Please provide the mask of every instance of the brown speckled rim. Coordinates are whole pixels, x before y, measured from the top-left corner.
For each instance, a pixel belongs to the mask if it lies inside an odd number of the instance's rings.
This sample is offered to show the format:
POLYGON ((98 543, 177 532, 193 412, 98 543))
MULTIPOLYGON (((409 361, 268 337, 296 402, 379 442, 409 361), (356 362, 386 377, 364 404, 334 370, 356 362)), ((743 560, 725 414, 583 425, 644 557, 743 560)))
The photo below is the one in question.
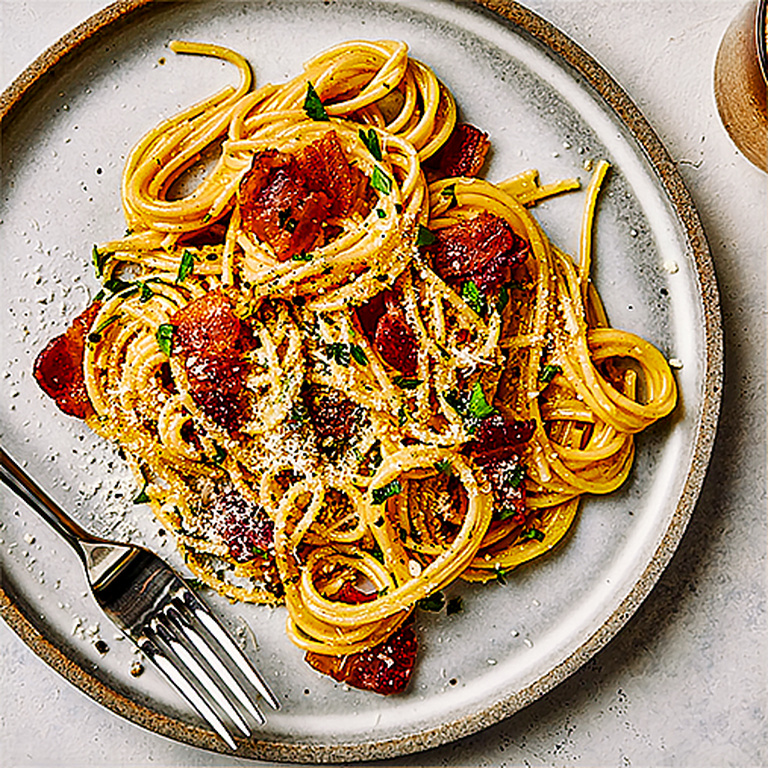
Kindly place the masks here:
MULTIPOLYGON (((723 351, 717 282, 704 231, 694 205, 675 164, 633 101, 602 67, 575 42, 532 11, 511 0, 467 0, 486 9, 501 24, 526 35, 551 51, 603 99, 641 146, 672 206, 686 235, 688 251, 694 263, 703 310, 705 351, 702 403, 690 467, 677 507, 653 558, 629 594, 600 628, 568 657, 535 684, 475 713, 416 734, 388 740, 358 743, 306 744, 253 740, 241 743, 236 755, 264 760, 309 763, 347 762, 390 758, 436 747, 486 728, 528 705, 556 686, 594 656, 625 624, 651 590, 677 548, 702 487, 716 433, 722 389, 723 351)), ((228 751, 212 732, 169 717, 132 700, 104 683, 97 675, 66 656, 42 631, 32 608, 17 597, 7 583, 0 584, 0 615, 38 656, 93 699, 136 724, 183 743, 215 751, 228 751)), ((0 122, 12 116, 53 69, 85 47, 95 37, 128 22, 163 0, 119 0, 86 20, 43 53, 0 95, 0 122)))

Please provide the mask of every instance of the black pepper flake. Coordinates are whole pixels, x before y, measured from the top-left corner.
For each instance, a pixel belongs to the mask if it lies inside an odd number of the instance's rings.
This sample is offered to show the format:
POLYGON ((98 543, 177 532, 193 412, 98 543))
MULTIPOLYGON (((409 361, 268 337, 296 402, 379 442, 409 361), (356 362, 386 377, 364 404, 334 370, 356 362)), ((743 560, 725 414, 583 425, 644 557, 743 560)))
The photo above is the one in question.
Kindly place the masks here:
POLYGON ((109 647, 107 643, 101 639, 95 640, 94 646, 101 655, 105 655, 109 651, 109 647))

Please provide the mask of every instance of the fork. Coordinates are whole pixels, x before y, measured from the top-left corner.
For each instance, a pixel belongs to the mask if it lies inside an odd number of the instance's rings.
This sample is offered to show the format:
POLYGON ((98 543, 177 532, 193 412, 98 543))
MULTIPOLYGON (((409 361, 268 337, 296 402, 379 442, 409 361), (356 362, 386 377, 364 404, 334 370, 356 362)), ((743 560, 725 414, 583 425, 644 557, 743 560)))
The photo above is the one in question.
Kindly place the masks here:
POLYGON ((238 749, 232 731, 239 731, 245 739, 251 736, 249 721, 262 725, 267 721, 255 701, 258 695, 274 709, 279 709, 279 701, 261 676, 210 611, 166 562, 146 548, 111 541, 92 535, 77 524, 0 448, 1 467, 0 479, 28 505, 39 514, 72 546, 84 565, 87 579, 96 601, 104 612, 159 670, 233 751, 238 749))

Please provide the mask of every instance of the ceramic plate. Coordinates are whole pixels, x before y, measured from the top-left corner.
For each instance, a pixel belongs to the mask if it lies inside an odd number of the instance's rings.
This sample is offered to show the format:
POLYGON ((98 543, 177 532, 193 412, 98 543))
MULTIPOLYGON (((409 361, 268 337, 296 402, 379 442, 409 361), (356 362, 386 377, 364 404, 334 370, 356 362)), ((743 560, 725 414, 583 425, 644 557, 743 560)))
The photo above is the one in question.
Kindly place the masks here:
MULTIPOLYGON (((42 395, 29 375, 36 353, 81 310, 98 289, 89 261, 91 246, 124 231, 118 187, 126 152, 156 122, 237 78, 232 67, 219 61, 171 54, 165 43, 174 38, 214 42, 242 52, 253 65, 258 83, 283 81, 300 71, 302 60, 339 41, 358 38, 406 40, 413 56, 431 65, 455 95, 464 119, 489 131, 494 149, 485 176, 499 180, 535 166, 544 182, 575 176, 587 180, 590 163, 605 157, 613 167, 598 208, 594 275, 613 325, 639 333, 681 364, 676 373, 681 395, 675 414, 639 437, 635 469, 626 485, 611 497, 586 500, 571 536, 553 554, 508 576, 506 585, 453 585, 447 593, 462 595, 464 610, 454 615, 419 613, 420 656, 409 693, 388 698, 347 688, 313 672, 284 635, 284 610, 230 604, 209 594, 209 602, 240 639, 283 701, 283 709, 238 754, 265 759, 316 762, 391 757, 447 742, 492 724, 541 696, 597 652, 632 615, 670 558, 691 513, 709 456, 719 402, 721 353, 715 281, 700 223, 673 164, 632 102, 592 58, 542 19, 512 2, 260 0, 156 3, 140 1, 115 3, 45 53, 3 96, 2 200, 3 340, 7 363, 0 418, 4 445, 86 526, 99 533, 141 541, 178 563, 172 546, 144 507, 131 504, 135 488, 121 457, 42 395)), ((3 613, 7 621, 53 667, 110 709, 158 733, 209 749, 225 749, 151 669, 132 677, 133 651, 114 634, 89 597, 75 556, 40 522, 6 495, 2 520, 3 613), (100 654, 97 638, 110 648, 100 654)), ((554 242, 571 253, 577 248, 583 193, 573 193, 539 205, 534 212, 554 242)))

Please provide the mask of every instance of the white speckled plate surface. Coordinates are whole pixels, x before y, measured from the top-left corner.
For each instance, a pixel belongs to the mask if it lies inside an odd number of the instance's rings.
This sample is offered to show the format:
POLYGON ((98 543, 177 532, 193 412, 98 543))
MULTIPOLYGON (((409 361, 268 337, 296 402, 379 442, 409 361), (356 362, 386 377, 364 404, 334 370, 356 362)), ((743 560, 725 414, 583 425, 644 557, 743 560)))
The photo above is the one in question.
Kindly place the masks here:
MULTIPOLYGON (((232 68, 218 61, 172 55, 165 43, 174 38, 214 42, 240 51, 251 61, 258 82, 281 81, 298 72, 304 59, 336 42, 356 38, 407 40, 413 55, 431 65, 456 96, 464 118, 488 131, 494 146, 486 177, 499 180, 531 167, 539 168, 543 183, 576 175, 586 180, 585 162, 605 157, 614 165, 598 209, 594 276, 614 325, 640 334, 683 365, 676 373, 682 399, 674 415, 640 436, 635 469, 623 490, 607 498, 586 500, 570 538, 551 555, 508 576, 506 585, 453 585, 447 593, 463 595, 464 610, 455 616, 419 614, 420 658, 409 693, 389 698, 347 689, 313 672, 283 634, 284 611, 229 604, 207 595, 216 612, 231 625, 285 704, 253 741, 240 745, 241 756, 317 763, 391 757, 443 743, 485 727, 538 698, 597 652, 624 624, 667 564, 691 513, 709 456, 720 397, 721 353, 716 285, 699 221, 671 161, 631 101, 593 60, 551 26, 513 2, 484 3, 412 0, 280 0, 147 3, 139 0, 114 4, 41 57, 2 97, 2 195, 0 202, 4 378, 0 417, 3 444, 86 526, 97 532, 144 542, 178 564, 175 553, 144 506, 131 505, 134 485, 120 458, 78 422, 63 415, 35 386, 30 373, 35 354, 85 306, 98 287, 89 263, 91 246, 124 231, 119 199, 120 173, 127 151, 142 134, 160 120, 236 78, 232 68)), ((129 673, 135 654, 115 634, 88 595, 75 556, 39 521, 5 493, 0 524, 3 616, 45 660, 100 702, 137 723, 190 744, 223 750, 223 746, 149 669, 137 679, 129 673), (93 642, 99 637, 111 649, 102 656, 93 642)), ((577 193, 541 204, 534 212, 556 244, 571 252, 576 249, 583 194, 577 193)))

